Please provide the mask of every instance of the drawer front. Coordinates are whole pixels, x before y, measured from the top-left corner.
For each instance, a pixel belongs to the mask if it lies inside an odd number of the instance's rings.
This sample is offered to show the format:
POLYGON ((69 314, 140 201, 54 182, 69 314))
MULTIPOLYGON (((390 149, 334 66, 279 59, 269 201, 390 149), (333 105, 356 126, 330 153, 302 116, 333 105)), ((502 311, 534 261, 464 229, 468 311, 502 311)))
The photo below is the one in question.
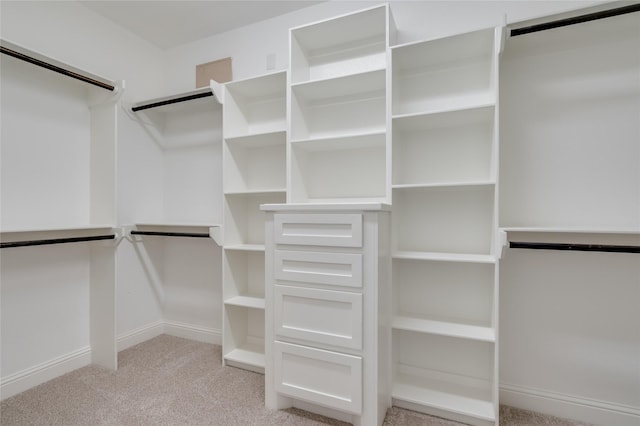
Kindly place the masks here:
POLYGON ((287 244, 321 246, 350 247, 362 247, 362 214, 274 214, 274 220, 275 240, 276 244, 287 244))
POLYGON ((312 342, 331 345, 358 350, 362 350, 362 294, 358 293, 276 285, 274 289, 275 298, 274 311, 276 335, 305 340, 312 342))
POLYGON ((277 391, 284 395, 355 414, 361 414, 362 408, 362 358, 355 356, 280 342, 276 341, 274 345, 275 363, 274 373, 277 391))
POLYGON ((362 288, 362 254, 346 253, 335 253, 276 250, 274 254, 276 279, 309 283, 351 287, 362 288))

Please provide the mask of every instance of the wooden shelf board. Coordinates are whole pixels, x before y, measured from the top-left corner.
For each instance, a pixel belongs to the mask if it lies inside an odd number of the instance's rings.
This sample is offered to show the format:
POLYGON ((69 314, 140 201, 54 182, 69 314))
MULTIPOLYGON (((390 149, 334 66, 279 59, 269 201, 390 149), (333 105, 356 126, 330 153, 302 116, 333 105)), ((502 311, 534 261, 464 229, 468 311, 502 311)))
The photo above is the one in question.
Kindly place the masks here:
POLYGON ((385 86, 385 67, 360 73, 356 73, 330 78, 326 78, 292 84, 291 88, 294 93, 301 96, 306 99, 323 99, 353 95, 360 93, 366 93, 378 90, 383 90, 385 86))
POLYGON ((422 378, 417 376, 402 373, 395 376, 392 392, 392 398, 426 406, 488 421, 495 421, 495 411, 494 404, 490 399, 490 392, 452 383, 422 378))
POLYGON ((392 189, 397 190, 427 189, 434 188, 432 189, 443 188, 473 188, 492 187, 496 185, 495 181, 450 181, 448 182, 428 183, 406 184, 396 184, 392 185, 392 189))
POLYGON ((264 189, 252 189, 233 191, 225 191, 225 195, 237 196, 246 195, 252 195, 281 194, 286 193, 286 188, 266 188, 264 189))
POLYGON ((491 264, 496 262, 496 257, 492 255, 478 254, 468 254, 452 253, 432 252, 410 251, 397 251, 392 254, 393 259, 425 260, 436 261, 462 262, 475 263, 487 263, 491 264))
POLYGON ((392 326, 394 329, 403 330, 461 338, 490 342, 495 342, 496 338, 494 329, 490 327, 478 325, 456 322, 405 316, 396 316, 393 321, 392 326))
POLYGON ((26 228, 4 229, 0 230, 1 234, 5 235, 24 233, 32 233, 49 232, 66 233, 98 230, 111 229, 115 227, 113 224, 89 224, 91 225, 72 226, 68 226, 49 228, 26 228))
POLYGON ((486 92, 465 96, 438 97, 424 103, 429 106, 423 107, 418 111, 407 111, 406 107, 394 107, 394 111, 399 111, 392 114, 392 120, 398 120, 431 115, 458 112, 464 110, 476 109, 495 106, 496 102, 496 96, 491 90, 486 90, 486 92))
POLYGON ((226 144, 240 145, 249 148, 258 148, 270 146, 284 145, 286 142, 286 129, 272 131, 260 132, 246 135, 234 136, 229 136, 225 137, 226 144))
POLYGON ((255 367, 264 368, 265 366, 265 362, 264 345, 260 345, 255 343, 245 343, 245 344, 231 351, 224 356, 225 360, 231 361, 255 367))
POLYGON ((233 244, 235 245, 230 245, 224 246, 224 250, 243 251, 260 252, 264 252, 265 248, 264 244, 233 244))
POLYGON ((248 296, 249 295, 244 296, 236 296, 228 299, 224 301, 225 305, 230 305, 250 308, 259 309, 265 309, 265 301, 264 297, 248 296))

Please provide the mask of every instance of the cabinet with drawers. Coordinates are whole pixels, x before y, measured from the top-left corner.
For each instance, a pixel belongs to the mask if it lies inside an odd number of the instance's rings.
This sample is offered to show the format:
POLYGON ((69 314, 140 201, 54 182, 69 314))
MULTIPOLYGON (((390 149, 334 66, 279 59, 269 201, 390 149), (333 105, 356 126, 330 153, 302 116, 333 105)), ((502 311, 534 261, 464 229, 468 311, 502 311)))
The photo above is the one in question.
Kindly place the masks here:
POLYGON ((390 298, 389 205, 377 203, 360 204, 274 204, 261 206, 267 212, 265 243, 266 254, 265 273, 265 372, 266 378, 265 397, 267 407, 277 409, 293 406, 356 424, 369 425, 382 425, 387 408, 391 406, 390 385, 390 314, 387 303, 390 298))

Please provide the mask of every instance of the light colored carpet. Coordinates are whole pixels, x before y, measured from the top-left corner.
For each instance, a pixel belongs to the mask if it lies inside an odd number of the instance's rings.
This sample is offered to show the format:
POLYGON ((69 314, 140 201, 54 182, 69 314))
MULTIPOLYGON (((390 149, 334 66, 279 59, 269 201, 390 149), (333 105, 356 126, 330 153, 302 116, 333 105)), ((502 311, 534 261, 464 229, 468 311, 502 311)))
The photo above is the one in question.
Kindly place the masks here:
MULTIPOLYGON (((4 426, 74 425, 167 425, 261 425, 345 425, 345 423, 293 409, 279 411, 269 410, 264 407, 264 375, 221 365, 221 347, 166 335, 162 335, 119 353, 119 368, 116 373, 97 366, 87 366, 43 384, 6 400, 0 404, 0 424, 4 426)), ((565 426, 580 424, 509 407, 501 407, 501 425, 520 426, 544 425, 565 426)), ((394 407, 387 414, 384 425, 431 426, 456 426, 458 423, 394 407)))

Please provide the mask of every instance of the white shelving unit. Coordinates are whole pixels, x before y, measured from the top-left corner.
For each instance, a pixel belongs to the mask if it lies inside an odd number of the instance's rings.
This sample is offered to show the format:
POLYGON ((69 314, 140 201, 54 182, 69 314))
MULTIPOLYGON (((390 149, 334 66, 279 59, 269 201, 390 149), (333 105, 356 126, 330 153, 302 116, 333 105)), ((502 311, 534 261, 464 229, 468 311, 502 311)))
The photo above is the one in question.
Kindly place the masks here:
POLYGON ((11 42, 2 39, 2 113, 1 216, 3 312, 3 399, 88 362, 117 369, 115 302, 116 288, 115 241, 121 236, 115 224, 117 107, 125 83, 117 83, 11 42), (41 369, 25 369, 28 364, 41 366, 53 359, 67 359, 41 369), (25 328, 19 333, 11 332, 11 324, 25 328), (75 355, 74 362, 68 362, 71 353, 75 355), (88 348, 79 356, 79 348, 88 348))
POLYGON ((290 159, 289 166, 288 203, 319 203, 382 202, 390 200, 390 174, 386 110, 387 88, 387 49, 395 33, 395 28, 387 6, 379 6, 337 18, 291 29, 290 84, 288 88, 289 107, 288 112, 290 159))
POLYGON ((497 243, 497 211, 498 145, 497 98, 498 59, 502 41, 502 31, 498 28, 398 46, 391 48, 392 85, 390 101, 393 163, 393 344, 393 400, 395 405, 473 424, 498 424, 497 321, 498 280, 497 243))
POLYGON ((261 204, 286 202, 286 84, 287 76, 284 71, 225 84, 224 103, 223 184, 224 200, 223 300, 223 356, 225 364, 260 372, 264 372, 265 360, 264 354, 265 260, 264 234, 265 230, 265 214, 260 209, 261 204))

